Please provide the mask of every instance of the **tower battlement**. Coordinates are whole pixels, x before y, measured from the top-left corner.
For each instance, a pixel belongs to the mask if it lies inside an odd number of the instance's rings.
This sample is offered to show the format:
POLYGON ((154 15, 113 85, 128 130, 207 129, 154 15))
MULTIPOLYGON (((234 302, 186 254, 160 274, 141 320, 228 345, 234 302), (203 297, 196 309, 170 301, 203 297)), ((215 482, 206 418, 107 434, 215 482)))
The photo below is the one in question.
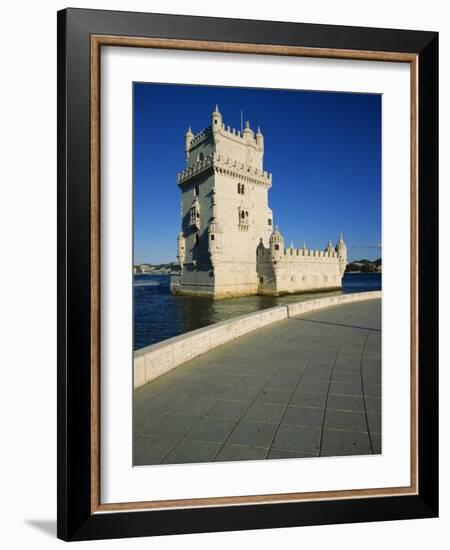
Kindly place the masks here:
POLYGON ((330 241, 324 250, 310 250, 304 245, 299 248, 284 246, 284 239, 278 228, 273 229, 273 215, 268 202, 268 192, 272 185, 272 174, 264 169, 264 137, 259 127, 255 133, 247 122, 244 129, 240 131, 225 125, 217 105, 211 116, 211 124, 196 134, 189 128, 185 135, 186 166, 177 174, 177 182, 182 194, 181 213, 181 229, 178 235, 178 258, 181 270, 179 277, 171 283, 172 293, 205 296, 216 298, 257 294, 275 295, 336 288, 340 288, 347 261, 347 254, 342 235, 334 248, 330 241))
POLYGON ((248 182, 270 186, 272 181, 272 174, 260 168, 245 164, 244 162, 239 162, 233 158, 222 154, 212 153, 206 157, 203 157, 193 163, 187 168, 177 174, 177 183, 181 185, 200 174, 205 170, 212 168, 216 171, 227 173, 238 178, 244 178, 248 182))

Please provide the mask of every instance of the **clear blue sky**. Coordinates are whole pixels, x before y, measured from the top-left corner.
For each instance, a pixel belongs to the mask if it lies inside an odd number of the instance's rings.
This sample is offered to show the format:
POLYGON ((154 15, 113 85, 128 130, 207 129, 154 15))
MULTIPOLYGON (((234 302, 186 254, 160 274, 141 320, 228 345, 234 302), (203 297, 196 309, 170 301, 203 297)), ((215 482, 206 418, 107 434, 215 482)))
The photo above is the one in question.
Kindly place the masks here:
POLYGON ((330 237, 334 244, 342 230, 347 245, 350 259, 381 257, 381 95, 260 89, 253 89, 134 83, 134 122, 134 263, 162 263, 176 260, 176 240, 180 225, 180 191, 177 186, 176 174, 184 168, 184 134, 190 124, 194 134, 209 125, 211 112, 218 103, 225 124, 240 129, 240 109, 254 130, 260 125, 265 141, 264 169, 273 173, 273 185, 269 192, 269 203, 274 215, 274 224, 279 226, 288 247, 292 241, 299 247, 304 239, 309 248, 323 249, 330 237))

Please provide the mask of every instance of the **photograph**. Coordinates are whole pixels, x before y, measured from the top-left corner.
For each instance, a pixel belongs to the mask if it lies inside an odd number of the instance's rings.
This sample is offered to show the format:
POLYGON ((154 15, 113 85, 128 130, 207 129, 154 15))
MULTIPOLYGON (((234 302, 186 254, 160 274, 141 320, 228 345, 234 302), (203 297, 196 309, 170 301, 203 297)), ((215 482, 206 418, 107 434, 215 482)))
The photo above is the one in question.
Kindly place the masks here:
POLYGON ((133 369, 133 467, 214 462, 295 459, 319 460, 323 457, 365 456, 382 454, 382 94, 133 82, 133 262, 130 282, 133 288, 133 348, 129 367, 133 369))
POLYGON ((318 526, 341 529, 343 524, 384 522, 438 517, 438 69, 439 37, 428 19, 407 23, 403 9, 397 12, 404 26, 368 14, 362 24, 330 3, 330 19, 313 15, 280 21, 242 11, 222 13, 200 9, 191 15, 74 8, 60 9, 57 19, 57 185, 58 189, 57 380, 57 537, 68 541, 190 534, 279 529, 308 526, 315 539, 318 526))

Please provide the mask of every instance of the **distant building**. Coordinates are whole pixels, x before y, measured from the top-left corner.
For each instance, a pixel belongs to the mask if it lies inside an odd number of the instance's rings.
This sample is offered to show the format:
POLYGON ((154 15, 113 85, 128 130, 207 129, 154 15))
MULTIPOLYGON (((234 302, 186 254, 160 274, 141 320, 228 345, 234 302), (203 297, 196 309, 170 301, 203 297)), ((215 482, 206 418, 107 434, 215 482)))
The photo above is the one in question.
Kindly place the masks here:
POLYGON ((153 267, 146 264, 141 264, 139 267, 139 273, 142 274, 151 274, 154 268, 153 267))
POLYGON ((217 106, 211 117, 211 125, 194 136, 190 127, 185 136, 186 167, 178 176, 178 184, 182 192, 181 227, 178 237, 178 258, 181 274, 172 276, 171 291, 176 294, 207 296, 218 298, 259 294, 271 295, 340 288, 347 261, 347 251, 342 235, 334 248, 330 241, 324 250, 308 250, 304 244, 301 248, 285 247, 283 237, 278 228, 273 228, 273 216, 268 204, 268 191, 272 185, 272 175, 263 169, 264 139, 259 127, 255 135, 248 122, 242 132, 226 127, 217 106))

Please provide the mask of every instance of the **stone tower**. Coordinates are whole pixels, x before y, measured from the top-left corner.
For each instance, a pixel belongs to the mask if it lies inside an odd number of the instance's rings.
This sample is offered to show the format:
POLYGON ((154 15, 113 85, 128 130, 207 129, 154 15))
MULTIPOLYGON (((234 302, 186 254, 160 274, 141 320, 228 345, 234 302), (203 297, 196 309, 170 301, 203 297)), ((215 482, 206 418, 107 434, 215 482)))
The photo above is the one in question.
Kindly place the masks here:
POLYGON ((186 168, 178 175, 178 184, 182 194, 182 203, 181 207, 182 225, 178 238, 178 258, 181 269, 180 277, 172 282, 172 293, 209 296, 217 298, 230 296, 249 295, 257 293, 258 286, 256 249, 261 240, 267 246, 272 232, 272 213, 268 205, 268 191, 272 183, 272 176, 263 169, 264 138, 259 128, 255 134, 247 121, 242 133, 225 125, 217 105, 211 116, 211 125, 194 136, 190 127, 185 135, 186 168))
POLYGON ((181 210, 181 230, 178 235, 178 259, 181 273, 172 276, 171 289, 172 293, 218 298, 259 294, 271 295, 340 289, 347 261, 347 251, 342 234, 334 249, 330 240, 324 250, 309 250, 304 243, 301 248, 285 247, 284 239, 277 226, 273 231, 273 216, 268 204, 268 191, 272 184, 272 175, 263 169, 264 139, 259 127, 255 135, 248 122, 242 132, 225 125, 217 105, 211 116, 211 124, 196 135, 189 128, 185 135, 186 168, 178 175, 178 185, 182 193, 181 210))

